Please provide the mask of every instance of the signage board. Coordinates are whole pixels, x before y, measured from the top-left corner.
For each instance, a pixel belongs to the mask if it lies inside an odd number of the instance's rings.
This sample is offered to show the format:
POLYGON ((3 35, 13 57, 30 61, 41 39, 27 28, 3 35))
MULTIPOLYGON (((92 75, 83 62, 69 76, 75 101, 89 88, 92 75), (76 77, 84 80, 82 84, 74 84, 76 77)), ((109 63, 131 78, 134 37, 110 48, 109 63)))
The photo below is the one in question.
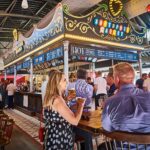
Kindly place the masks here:
POLYGON ((101 48, 86 47, 78 45, 71 45, 71 56, 76 55, 76 56, 93 57, 100 58, 111 59, 120 60, 127 61, 131 61, 135 62, 138 61, 138 54, 136 53, 124 51, 115 51, 105 50, 101 48))
POLYGON ((18 64, 16 67, 17 72, 18 71, 22 69, 22 64, 18 64))
POLYGON ((30 60, 23 62, 22 68, 27 69, 25 68, 30 68, 30 60))
POLYGON ((43 54, 41 55, 40 55, 34 58, 33 60, 33 64, 36 65, 43 63, 44 63, 45 59, 45 55, 43 54))
POLYGON ((63 47, 58 47, 60 48, 57 48, 48 52, 47 54, 46 52, 46 61, 51 61, 52 60, 63 56, 63 47))

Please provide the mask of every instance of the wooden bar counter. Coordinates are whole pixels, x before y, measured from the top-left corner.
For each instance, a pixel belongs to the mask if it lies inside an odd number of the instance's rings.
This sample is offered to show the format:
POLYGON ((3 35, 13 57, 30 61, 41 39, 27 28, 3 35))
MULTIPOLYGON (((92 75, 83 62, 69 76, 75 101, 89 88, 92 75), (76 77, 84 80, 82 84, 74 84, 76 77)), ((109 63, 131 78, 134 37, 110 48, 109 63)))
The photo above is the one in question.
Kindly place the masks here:
POLYGON ((99 110, 94 111, 90 112, 89 120, 85 120, 81 119, 78 125, 79 126, 74 127, 74 131, 76 136, 80 136, 84 138, 85 142, 85 150, 93 150, 93 146, 92 139, 94 137, 99 136, 101 128, 102 128, 101 121, 101 113, 103 113, 99 110))
POLYGON ((24 113, 31 116, 37 115, 38 116, 41 112, 42 104, 42 100, 41 93, 37 93, 21 92, 16 92, 14 98, 14 100, 15 108, 24 113))

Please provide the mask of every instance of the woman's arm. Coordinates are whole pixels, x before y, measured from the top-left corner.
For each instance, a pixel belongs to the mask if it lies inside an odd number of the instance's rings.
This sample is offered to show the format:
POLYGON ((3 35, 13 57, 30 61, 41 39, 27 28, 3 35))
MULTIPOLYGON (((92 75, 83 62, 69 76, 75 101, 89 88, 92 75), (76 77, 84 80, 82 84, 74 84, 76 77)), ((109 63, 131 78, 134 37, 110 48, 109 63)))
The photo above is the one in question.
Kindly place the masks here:
POLYGON ((84 105, 85 102, 77 102, 78 104, 77 110, 75 114, 72 112, 66 104, 63 98, 61 97, 59 97, 55 99, 53 104, 52 108, 56 111, 67 121, 71 124, 73 125, 77 125, 81 117, 84 105))

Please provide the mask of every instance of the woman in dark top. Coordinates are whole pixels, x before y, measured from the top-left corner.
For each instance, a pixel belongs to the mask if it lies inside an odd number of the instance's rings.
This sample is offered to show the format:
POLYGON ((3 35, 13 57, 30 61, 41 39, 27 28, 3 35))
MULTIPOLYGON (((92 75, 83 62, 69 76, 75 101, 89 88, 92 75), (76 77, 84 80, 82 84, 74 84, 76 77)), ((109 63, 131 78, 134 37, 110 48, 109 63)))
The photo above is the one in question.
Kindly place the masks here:
POLYGON ((57 70, 51 70, 49 74, 49 79, 46 90, 46 94, 44 100, 45 120, 46 118, 45 126, 46 132, 44 144, 44 149, 47 150, 73 150, 73 144, 74 146, 73 140, 72 129, 72 125, 77 125, 81 117, 82 111, 83 111, 84 101, 77 101, 78 106, 77 110, 75 114, 70 110, 65 101, 63 97, 63 93, 65 92, 67 83, 66 84, 66 79, 63 73, 57 70))

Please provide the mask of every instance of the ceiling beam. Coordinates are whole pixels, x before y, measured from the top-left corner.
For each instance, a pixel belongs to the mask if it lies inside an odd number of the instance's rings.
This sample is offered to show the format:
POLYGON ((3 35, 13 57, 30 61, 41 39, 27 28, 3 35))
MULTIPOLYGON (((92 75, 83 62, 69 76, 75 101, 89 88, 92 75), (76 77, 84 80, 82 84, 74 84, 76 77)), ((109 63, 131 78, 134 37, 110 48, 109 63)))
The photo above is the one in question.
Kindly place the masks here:
MULTIPOLYGON (((83 12, 87 10, 97 4, 103 0, 71 0, 73 1, 69 0, 62 0, 61 3, 63 4, 67 4, 69 7, 70 12, 73 13, 78 13, 83 12)), ((50 22, 55 12, 55 8, 53 8, 48 14, 44 16, 44 17, 37 25, 38 28, 42 28, 46 26, 48 23, 49 22, 50 22)), ((34 29, 33 26, 25 35, 25 37, 29 37, 32 33, 34 29)), ((45 0, 48 1, 50 2, 50 0, 45 0)))
POLYGON ((39 20, 41 19, 41 17, 35 16, 31 16, 19 14, 10 13, 0 12, 0 17, 11 17, 24 18, 30 19, 39 20))
POLYGON ((3 49, 10 49, 12 47, 9 47, 13 45, 9 42, 5 42, 5 44, 2 43, 4 42, 0 42, 0 48, 3 49))
POLYGON ((8 37, 0 37, 0 39, 12 39, 14 37, 10 37, 6 36, 8 37))
MULTIPOLYGON (((49 2, 46 2, 36 13, 35 15, 38 15, 47 4, 49 2)), ((24 29, 31 21, 31 18, 22 28, 24 29)))
MULTIPOLYGON (((6 28, 0 27, 0 32, 11 32, 15 29, 13 28, 6 28)), ((17 31, 26 32, 28 31, 24 29, 18 29, 17 27, 17 31)))
MULTIPOLYGON (((17 1, 15 0, 13 0, 10 5, 9 5, 5 11, 6 13, 9 12, 10 13, 13 9, 15 6, 17 1), (9 10, 10 8, 10 12, 9 10)), ((5 17, 1 22, 0 26, 3 27, 5 23, 6 22, 8 17, 5 17)))

